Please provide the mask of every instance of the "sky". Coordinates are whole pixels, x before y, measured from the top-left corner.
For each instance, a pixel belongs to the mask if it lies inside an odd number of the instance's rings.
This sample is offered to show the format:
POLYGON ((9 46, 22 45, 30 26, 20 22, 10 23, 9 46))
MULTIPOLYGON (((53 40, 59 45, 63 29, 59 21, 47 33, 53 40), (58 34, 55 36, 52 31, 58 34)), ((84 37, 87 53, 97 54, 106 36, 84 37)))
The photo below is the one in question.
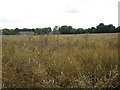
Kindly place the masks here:
POLYGON ((49 27, 53 28, 55 26, 59 26, 66 25, 71 26, 74 28, 86 28, 95 27, 100 23, 104 23, 105 25, 112 24, 117 27, 118 25, 118 4, 119 0, 0 0, 0 29, 7 28, 11 29, 18 28, 38 28, 49 27))

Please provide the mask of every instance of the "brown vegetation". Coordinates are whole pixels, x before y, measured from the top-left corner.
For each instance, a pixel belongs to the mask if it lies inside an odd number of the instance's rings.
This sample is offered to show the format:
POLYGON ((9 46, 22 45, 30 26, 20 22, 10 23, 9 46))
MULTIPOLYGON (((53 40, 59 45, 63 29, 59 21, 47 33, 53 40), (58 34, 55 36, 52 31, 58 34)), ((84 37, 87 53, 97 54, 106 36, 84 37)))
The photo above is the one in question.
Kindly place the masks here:
POLYGON ((34 87, 49 88, 59 88, 63 87, 76 88, 94 88, 99 87, 103 88, 110 87, 118 87, 119 83, 118 78, 119 75, 118 70, 118 64, 117 66, 118 60, 118 34, 85 34, 83 35, 40 35, 22 36, 18 35, 14 36, 3 36, 3 43, 2 41, 3 48, 2 53, 3 53, 2 57, 3 77, 3 84, 2 84, 4 88, 30 88, 34 87))

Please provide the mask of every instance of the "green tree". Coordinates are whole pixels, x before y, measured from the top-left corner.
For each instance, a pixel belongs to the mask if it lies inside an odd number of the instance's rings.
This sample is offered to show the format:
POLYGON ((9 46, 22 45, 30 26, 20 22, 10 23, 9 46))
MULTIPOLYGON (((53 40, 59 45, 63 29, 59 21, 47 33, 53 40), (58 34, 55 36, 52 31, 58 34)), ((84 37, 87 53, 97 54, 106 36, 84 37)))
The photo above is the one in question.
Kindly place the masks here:
POLYGON ((73 30, 72 26, 68 26, 64 25, 63 27, 62 25, 59 29, 59 32, 62 34, 73 34, 73 30))
POLYGON ((60 34, 59 30, 59 26, 55 26, 53 29, 53 34, 60 34))
POLYGON ((92 28, 89 28, 85 31, 88 33, 94 33, 96 29, 95 27, 90 27, 92 28))
POLYGON ((108 33, 112 33, 117 32, 115 30, 115 26, 114 26, 111 24, 110 24, 106 26, 106 32, 108 33))
POLYGON ((10 30, 6 28, 4 30, 3 28, 2 34, 5 35, 10 35, 10 30))
POLYGON ((105 25, 102 23, 100 23, 97 27, 96 31, 94 32, 100 33, 104 33, 105 31, 105 25))
POLYGON ((76 34, 81 34, 85 33, 85 30, 83 28, 79 28, 76 30, 76 34))
POLYGON ((116 29, 116 32, 120 32, 120 26, 119 25, 116 29))

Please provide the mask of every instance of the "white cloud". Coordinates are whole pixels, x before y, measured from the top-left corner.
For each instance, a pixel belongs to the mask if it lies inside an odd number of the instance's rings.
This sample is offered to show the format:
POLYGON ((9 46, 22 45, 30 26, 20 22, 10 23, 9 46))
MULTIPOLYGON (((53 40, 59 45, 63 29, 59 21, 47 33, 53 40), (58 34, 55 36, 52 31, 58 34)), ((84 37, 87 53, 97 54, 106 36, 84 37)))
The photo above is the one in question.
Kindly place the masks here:
POLYGON ((86 28, 98 25, 99 23, 112 24, 117 26, 118 22, 118 1, 120 0, 0 0, 0 28, 14 28, 18 27, 19 28, 25 28, 23 27, 29 28, 46 27, 48 26, 53 27, 56 25, 60 26, 63 25, 70 25, 77 28, 80 27, 86 28))

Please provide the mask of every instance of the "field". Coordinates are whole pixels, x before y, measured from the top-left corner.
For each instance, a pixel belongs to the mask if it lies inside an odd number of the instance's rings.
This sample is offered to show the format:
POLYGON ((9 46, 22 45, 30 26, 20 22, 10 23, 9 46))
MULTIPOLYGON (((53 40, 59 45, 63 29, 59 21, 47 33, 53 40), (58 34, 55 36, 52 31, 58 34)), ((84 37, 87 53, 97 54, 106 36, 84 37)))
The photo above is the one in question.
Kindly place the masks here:
POLYGON ((120 83, 118 79, 119 74, 118 71, 118 47, 120 46, 118 43, 118 33, 114 34, 108 33, 110 34, 93 34, 71 35, 30 35, 32 36, 23 35, 3 36, 2 39, 2 67, 3 83, 2 81, 3 88, 56 88, 89 88, 98 88, 119 87, 120 83))

